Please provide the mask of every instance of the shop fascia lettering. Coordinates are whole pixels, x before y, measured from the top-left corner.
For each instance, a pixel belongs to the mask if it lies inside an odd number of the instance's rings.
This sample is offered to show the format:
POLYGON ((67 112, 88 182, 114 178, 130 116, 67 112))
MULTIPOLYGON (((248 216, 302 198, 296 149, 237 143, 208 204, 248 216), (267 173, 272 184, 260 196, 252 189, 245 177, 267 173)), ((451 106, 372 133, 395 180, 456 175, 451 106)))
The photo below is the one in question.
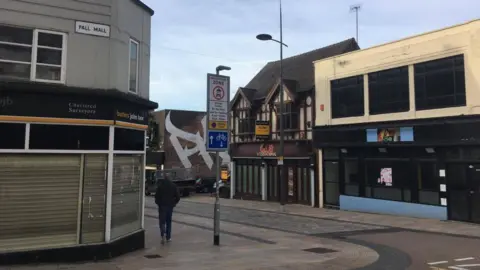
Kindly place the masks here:
POLYGON ((68 106, 69 108, 68 109, 69 113, 83 114, 88 115, 94 115, 96 114, 97 104, 89 104, 79 103, 69 102, 68 106))
POLYGON ((8 96, 0 98, 0 108, 5 108, 11 105, 13 105, 13 100, 8 96))
POLYGON ((116 116, 119 118, 128 119, 126 120, 140 121, 144 121, 145 117, 140 115, 131 113, 121 112, 117 110, 116 116))
POLYGON ((273 144, 263 145, 263 143, 260 147, 259 152, 257 152, 257 156, 266 157, 273 157, 277 156, 275 149, 273 144))

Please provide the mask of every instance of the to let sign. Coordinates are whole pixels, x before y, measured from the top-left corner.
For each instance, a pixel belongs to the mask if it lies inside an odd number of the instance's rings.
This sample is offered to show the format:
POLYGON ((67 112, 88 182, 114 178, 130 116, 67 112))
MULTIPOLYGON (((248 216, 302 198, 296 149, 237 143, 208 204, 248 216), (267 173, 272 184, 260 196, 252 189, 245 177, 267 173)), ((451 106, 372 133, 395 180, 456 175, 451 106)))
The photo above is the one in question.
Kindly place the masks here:
POLYGON ((255 125, 255 134, 256 138, 261 139, 269 139, 270 135, 270 122, 268 121, 256 120, 255 125))
POLYGON ((227 151, 229 143, 228 137, 229 133, 229 111, 230 89, 230 79, 228 76, 224 76, 211 74, 207 74, 207 128, 206 137, 207 135, 206 145, 207 151, 227 151))

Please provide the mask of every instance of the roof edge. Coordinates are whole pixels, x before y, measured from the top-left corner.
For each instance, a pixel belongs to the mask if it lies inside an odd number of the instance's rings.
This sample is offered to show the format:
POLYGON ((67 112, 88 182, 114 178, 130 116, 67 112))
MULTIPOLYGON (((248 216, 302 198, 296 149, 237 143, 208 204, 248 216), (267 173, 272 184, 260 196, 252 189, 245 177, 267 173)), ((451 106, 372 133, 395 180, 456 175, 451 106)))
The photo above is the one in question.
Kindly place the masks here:
POLYGON ((427 35, 432 34, 450 29, 460 27, 478 22, 480 22, 480 19, 476 19, 474 20, 470 20, 463 23, 457 24, 426 32, 414 35, 399 39, 388 42, 363 49, 361 49, 334 56, 314 61, 313 64, 324 61, 331 60, 338 57, 343 56, 350 55, 348 54, 356 53, 373 49, 392 44, 412 39, 427 35))
POLYGON ((154 11, 153 9, 148 6, 140 0, 132 0, 132 2, 146 11, 152 16, 153 16, 155 12, 154 11))

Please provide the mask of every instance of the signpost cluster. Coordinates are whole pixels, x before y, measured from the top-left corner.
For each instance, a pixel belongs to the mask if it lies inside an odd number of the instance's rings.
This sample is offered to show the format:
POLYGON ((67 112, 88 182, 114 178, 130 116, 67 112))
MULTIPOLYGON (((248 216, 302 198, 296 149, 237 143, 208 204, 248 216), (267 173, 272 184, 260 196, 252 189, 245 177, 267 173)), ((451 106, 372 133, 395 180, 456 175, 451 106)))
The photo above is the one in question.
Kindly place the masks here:
POLYGON ((217 67, 217 74, 207 74, 207 125, 205 137, 206 137, 206 150, 208 151, 215 152, 216 178, 216 195, 214 213, 214 245, 219 245, 220 217, 219 184, 220 180, 220 161, 219 152, 228 152, 229 144, 229 118, 230 82, 230 78, 227 76, 218 75, 219 70, 217 67))

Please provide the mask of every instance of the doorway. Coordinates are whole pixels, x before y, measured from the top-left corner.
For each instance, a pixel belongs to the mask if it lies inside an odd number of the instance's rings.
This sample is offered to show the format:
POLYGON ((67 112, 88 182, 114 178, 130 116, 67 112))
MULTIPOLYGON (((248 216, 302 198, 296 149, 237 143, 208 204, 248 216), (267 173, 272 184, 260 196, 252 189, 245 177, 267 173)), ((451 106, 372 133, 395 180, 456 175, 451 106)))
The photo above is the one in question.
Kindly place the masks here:
POLYGON ((448 211, 449 219, 475 223, 480 223, 480 163, 466 163, 461 164, 449 164, 447 167, 447 181, 448 187, 447 191, 448 195, 448 211))

